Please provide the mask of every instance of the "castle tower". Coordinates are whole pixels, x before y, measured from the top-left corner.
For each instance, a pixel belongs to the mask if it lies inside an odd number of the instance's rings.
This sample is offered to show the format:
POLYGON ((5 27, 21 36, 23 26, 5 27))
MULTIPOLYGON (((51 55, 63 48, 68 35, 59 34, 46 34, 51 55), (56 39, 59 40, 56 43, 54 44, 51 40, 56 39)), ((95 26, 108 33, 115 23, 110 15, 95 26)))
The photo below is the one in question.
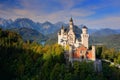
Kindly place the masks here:
POLYGON ((96 59, 95 50, 95 46, 92 46, 92 60, 95 61, 96 59))
POLYGON ((88 40, 89 42, 89 34, 87 32, 87 27, 85 25, 82 29, 81 40, 83 45, 88 49, 89 44, 88 40))
POLYGON ((75 41, 75 37, 74 28, 73 19, 71 18, 69 22, 69 26, 68 39, 68 44, 73 45, 74 45, 75 41))
POLYGON ((73 53, 72 55, 73 52, 73 49, 71 45, 69 45, 69 62, 73 63, 72 62, 73 53))
POLYGON ((72 31, 73 29, 73 24, 74 26, 73 21, 73 19, 71 18, 69 22, 70 28, 72 31))
POLYGON ((58 32, 58 44, 61 44, 61 32, 58 32))
POLYGON ((65 34, 64 33, 64 29, 63 24, 61 30, 61 35, 65 34))
POLYGON ((61 41, 62 38, 64 33, 64 29, 63 24, 60 32, 58 32, 58 44, 62 44, 61 41))

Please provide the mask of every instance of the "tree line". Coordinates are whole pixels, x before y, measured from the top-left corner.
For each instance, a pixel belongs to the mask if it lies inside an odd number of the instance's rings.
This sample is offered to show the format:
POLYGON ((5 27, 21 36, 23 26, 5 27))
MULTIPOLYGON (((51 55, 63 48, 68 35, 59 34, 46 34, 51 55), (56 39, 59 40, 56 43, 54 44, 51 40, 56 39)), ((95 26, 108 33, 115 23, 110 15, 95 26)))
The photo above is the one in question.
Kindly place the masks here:
POLYGON ((117 50, 113 48, 108 48, 105 46, 97 46, 96 49, 96 57, 101 59, 105 59, 115 63, 118 64, 120 64, 120 51, 117 50))
MULTIPOLYGON (((108 65, 110 64, 104 63, 103 64, 103 71, 98 73, 94 71, 93 64, 93 62, 74 62, 72 66, 68 61, 67 63, 64 57, 64 51, 63 47, 57 44, 43 46, 35 42, 32 42, 28 41, 24 42, 20 35, 14 32, 6 31, 2 31, 4 30, 0 29, 0 79, 3 80, 43 80, 119 80, 120 76, 120 70, 119 70, 113 66, 108 65), (115 77, 112 77, 113 76, 115 77)), ((98 55, 102 56, 102 54, 97 54, 98 57, 98 55)), ((110 56, 109 58, 111 59, 110 56)), ((99 51, 99 48, 98 49, 99 51)))

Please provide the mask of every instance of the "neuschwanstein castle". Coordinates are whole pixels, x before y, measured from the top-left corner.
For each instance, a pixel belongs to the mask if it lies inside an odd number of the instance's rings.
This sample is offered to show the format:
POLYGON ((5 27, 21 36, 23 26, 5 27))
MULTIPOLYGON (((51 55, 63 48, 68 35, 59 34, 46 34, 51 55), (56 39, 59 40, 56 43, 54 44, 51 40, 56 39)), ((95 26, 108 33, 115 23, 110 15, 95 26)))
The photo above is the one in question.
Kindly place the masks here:
POLYGON ((80 34, 76 34, 75 30, 74 29, 74 25, 72 17, 69 22, 69 28, 68 30, 64 29, 64 27, 63 25, 61 29, 58 33, 58 44, 62 45, 65 49, 66 46, 69 46, 69 51, 70 52, 66 53, 66 55, 69 61, 73 61, 78 60, 78 61, 85 60, 91 60, 95 61, 96 57, 95 56, 95 46, 92 46, 92 49, 89 49, 89 35, 87 31, 89 29, 85 26, 82 27, 82 33, 80 34), (82 38, 79 39, 77 35, 78 35, 82 38))

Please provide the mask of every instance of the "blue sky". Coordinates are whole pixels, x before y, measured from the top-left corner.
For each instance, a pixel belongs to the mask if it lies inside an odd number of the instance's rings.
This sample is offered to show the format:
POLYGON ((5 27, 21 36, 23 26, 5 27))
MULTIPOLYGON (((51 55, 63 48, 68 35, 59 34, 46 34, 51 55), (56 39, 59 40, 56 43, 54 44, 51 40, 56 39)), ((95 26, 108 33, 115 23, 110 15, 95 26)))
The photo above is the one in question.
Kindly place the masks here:
POLYGON ((95 29, 102 28, 107 28, 120 29, 120 0, 0 0, 0 17, 7 19, 11 18, 11 19, 15 20, 17 18, 21 18, 26 17, 24 18, 29 18, 36 22, 42 22, 49 21, 53 23, 55 23, 61 21, 67 23, 69 22, 70 17, 73 17, 74 23, 74 24, 79 25, 83 24, 87 26, 89 28, 97 28, 95 29))

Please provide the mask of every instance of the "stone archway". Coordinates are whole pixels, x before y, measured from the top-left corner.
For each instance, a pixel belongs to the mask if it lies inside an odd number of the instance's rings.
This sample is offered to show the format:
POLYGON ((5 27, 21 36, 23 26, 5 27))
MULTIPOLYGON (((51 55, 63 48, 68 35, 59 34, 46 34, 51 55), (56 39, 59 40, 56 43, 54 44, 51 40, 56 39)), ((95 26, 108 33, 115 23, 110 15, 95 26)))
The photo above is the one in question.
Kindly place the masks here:
POLYGON ((83 54, 81 57, 82 61, 84 58, 83 54))

